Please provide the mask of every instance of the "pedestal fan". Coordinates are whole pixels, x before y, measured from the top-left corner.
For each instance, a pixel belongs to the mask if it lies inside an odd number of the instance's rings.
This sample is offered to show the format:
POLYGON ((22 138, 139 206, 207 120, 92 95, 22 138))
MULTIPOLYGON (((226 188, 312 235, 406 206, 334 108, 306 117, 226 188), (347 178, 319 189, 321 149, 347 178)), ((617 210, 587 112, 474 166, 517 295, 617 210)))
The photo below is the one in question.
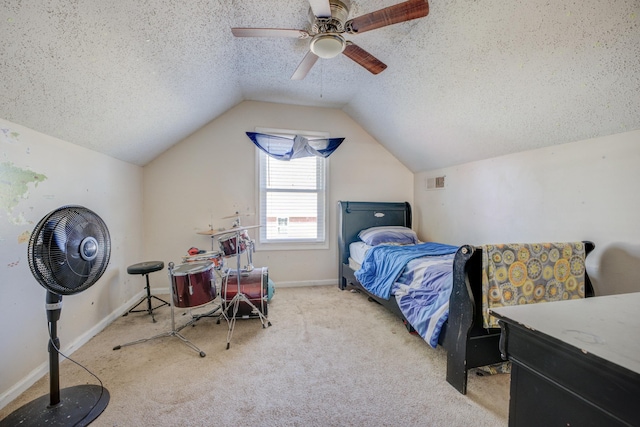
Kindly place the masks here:
POLYGON ((72 295, 83 291, 93 285, 103 274, 108 264, 110 256, 110 237, 106 225, 98 215, 85 207, 69 205, 59 208, 49 213, 37 224, 30 238, 28 249, 28 259, 31 272, 39 283, 47 290, 46 307, 50 338, 49 342, 50 394, 42 396, 16 410, 0 422, 0 426, 83 426, 88 424, 101 414, 109 402, 109 392, 101 385, 79 385, 60 390, 59 379, 59 340, 57 336, 57 322, 60 318, 63 295, 72 295))

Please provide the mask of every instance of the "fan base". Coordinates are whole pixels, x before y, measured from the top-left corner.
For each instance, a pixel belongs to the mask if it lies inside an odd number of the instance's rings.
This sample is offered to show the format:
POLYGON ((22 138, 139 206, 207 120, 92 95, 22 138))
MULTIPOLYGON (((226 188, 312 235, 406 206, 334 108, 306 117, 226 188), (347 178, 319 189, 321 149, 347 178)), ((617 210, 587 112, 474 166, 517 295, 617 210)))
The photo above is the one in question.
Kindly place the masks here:
POLYGON ((108 390, 98 385, 79 385, 60 390, 60 403, 51 408, 50 403, 50 395, 44 395, 17 409, 4 419, 0 421, 0 427, 19 426, 87 426, 101 414, 108 404, 110 397, 108 390))

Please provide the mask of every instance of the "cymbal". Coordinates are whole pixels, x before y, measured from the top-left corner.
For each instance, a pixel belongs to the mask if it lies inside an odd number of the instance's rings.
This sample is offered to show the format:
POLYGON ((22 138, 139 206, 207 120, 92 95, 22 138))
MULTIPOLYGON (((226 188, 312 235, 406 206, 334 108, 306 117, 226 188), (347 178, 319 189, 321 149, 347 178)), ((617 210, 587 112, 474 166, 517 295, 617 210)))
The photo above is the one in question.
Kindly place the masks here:
POLYGON ((237 212, 235 214, 227 216, 222 217, 222 219, 227 219, 239 217, 246 217, 254 215, 253 213, 245 213, 241 214, 237 212))
POLYGON ((204 235, 212 235, 217 232, 217 230, 209 229, 211 230, 202 231, 198 231, 197 234, 204 235))
POLYGON ((263 225, 254 225, 252 226, 245 226, 235 227, 223 230, 216 230, 210 229, 212 230, 200 231, 196 233, 198 234, 205 235, 209 235, 213 237, 226 234, 231 234, 239 232, 245 230, 261 227, 263 225))
POLYGON ((205 231, 201 231, 197 232, 197 234, 206 235, 212 236, 213 237, 225 234, 228 234, 234 231, 224 230, 207 230, 205 231))
POLYGON ((232 227, 232 228, 228 230, 231 230, 233 232, 239 229, 239 230, 246 229, 251 229, 255 228, 262 227, 262 225, 253 225, 251 226, 246 226, 232 227))

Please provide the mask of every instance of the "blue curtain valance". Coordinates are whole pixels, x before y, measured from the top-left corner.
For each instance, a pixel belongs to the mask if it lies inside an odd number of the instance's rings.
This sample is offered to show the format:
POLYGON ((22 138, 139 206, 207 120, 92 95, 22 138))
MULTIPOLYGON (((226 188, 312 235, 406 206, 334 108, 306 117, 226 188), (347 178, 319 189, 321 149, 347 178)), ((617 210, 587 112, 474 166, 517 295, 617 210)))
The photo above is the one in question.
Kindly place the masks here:
POLYGON ((287 137, 251 132, 246 132, 247 136, 252 140, 254 144, 268 155, 279 160, 287 161, 292 159, 312 156, 327 157, 336 150, 345 138, 315 138, 311 139, 298 135, 294 137, 287 137))

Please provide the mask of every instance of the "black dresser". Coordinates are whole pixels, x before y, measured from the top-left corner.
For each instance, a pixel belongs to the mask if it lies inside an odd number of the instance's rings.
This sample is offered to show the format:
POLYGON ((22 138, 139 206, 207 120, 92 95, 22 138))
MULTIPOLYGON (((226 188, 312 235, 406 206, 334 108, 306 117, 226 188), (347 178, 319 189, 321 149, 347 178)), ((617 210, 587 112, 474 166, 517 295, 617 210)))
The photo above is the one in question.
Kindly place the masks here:
POLYGON ((490 312, 500 320, 502 330, 500 351, 512 361, 509 418, 509 426, 640 426, 640 293, 635 293, 547 303, 497 308, 490 312))

